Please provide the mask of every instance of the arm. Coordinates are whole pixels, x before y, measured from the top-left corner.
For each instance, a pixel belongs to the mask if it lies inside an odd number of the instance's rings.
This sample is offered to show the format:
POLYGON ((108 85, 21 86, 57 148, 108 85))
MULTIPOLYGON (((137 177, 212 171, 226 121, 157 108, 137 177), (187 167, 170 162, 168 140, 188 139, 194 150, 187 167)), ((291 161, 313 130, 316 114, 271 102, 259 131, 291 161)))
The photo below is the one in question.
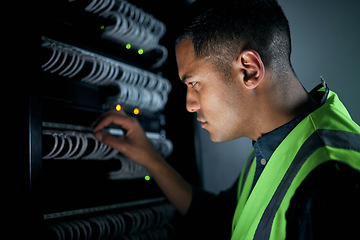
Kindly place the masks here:
POLYGON ((118 112, 110 111, 103 115, 93 123, 95 136, 97 140, 117 150, 130 159, 144 166, 150 173, 168 199, 182 215, 186 214, 191 202, 192 196, 192 188, 155 150, 146 136, 145 133, 136 118, 130 117, 123 111, 118 112), (125 133, 125 137, 121 139, 104 132, 102 132, 103 128, 111 124, 113 124, 121 126, 125 133))
POLYGON ((231 230, 233 217, 237 203, 237 199, 238 179, 236 179, 233 185, 228 189, 217 194, 205 191, 200 188, 194 187, 193 190, 193 198, 190 206, 180 225, 180 231, 178 231, 179 239, 231 239, 231 230))
POLYGON ((286 226, 287 239, 345 239, 353 239, 359 235, 360 197, 360 172, 352 168, 346 164, 333 161, 329 161, 319 166, 308 175, 296 191, 292 198, 286 214, 287 225, 286 226))

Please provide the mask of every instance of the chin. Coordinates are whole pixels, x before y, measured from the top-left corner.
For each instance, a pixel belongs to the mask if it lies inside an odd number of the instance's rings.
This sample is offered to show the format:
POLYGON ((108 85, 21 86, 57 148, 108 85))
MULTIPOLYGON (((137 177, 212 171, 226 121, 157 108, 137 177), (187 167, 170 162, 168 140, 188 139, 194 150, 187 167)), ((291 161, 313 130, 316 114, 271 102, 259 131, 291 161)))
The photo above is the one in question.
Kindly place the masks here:
POLYGON ((211 141, 216 143, 219 142, 224 142, 233 140, 236 139, 229 136, 226 136, 218 134, 214 134, 209 132, 211 141))
POLYGON ((237 136, 221 134, 220 133, 218 134, 214 134, 216 133, 209 132, 210 136, 209 136, 211 141, 214 142, 227 142, 241 137, 242 136, 237 136))

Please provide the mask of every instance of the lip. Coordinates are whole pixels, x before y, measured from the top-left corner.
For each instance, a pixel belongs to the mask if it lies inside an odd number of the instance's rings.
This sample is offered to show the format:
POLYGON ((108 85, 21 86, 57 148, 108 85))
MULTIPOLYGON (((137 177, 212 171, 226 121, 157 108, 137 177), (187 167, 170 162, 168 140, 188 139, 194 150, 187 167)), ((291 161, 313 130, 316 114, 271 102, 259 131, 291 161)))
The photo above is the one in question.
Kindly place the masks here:
POLYGON ((201 127, 204 128, 207 123, 206 121, 199 119, 196 120, 199 121, 201 123, 201 127))

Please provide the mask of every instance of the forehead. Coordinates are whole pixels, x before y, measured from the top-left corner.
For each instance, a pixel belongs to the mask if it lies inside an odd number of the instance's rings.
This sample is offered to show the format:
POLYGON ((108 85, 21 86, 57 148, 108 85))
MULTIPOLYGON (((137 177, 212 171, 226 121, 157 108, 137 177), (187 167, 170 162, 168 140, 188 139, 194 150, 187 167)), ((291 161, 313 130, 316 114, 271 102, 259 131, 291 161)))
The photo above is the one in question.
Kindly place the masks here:
POLYGON ((180 42, 176 48, 176 58, 178 67, 178 71, 180 79, 183 79, 185 75, 186 76, 192 76, 196 74, 205 70, 208 71, 212 70, 212 64, 210 64, 210 62, 205 59, 201 58, 197 58, 195 54, 194 47, 191 40, 189 39, 185 39, 181 41, 180 42))
POLYGON ((178 71, 180 79, 182 79, 184 75, 185 75, 192 69, 188 69, 196 62, 196 58, 193 45, 191 40, 189 39, 184 39, 180 41, 176 47, 176 58, 178 67, 178 71))

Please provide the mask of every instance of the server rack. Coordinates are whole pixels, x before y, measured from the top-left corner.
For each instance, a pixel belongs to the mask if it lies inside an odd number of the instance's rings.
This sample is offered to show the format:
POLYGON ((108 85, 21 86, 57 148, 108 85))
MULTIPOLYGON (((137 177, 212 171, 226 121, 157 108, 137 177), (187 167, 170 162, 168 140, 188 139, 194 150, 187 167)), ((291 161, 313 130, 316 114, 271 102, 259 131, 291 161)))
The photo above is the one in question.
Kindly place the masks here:
MULTIPOLYGON (((163 67, 168 54, 168 49, 159 42, 165 33, 166 25, 142 9, 140 3, 118 0, 64 1, 42 2, 40 53, 41 51, 39 77, 31 83, 29 109, 29 177, 33 211, 30 219, 34 223, 34 235, 48 239, 170 239, 177 235, 173 223, 175 210, 167 201, 146 170, 107 146, 96 141, 92 133, 91 123, 103 112, 109 110, 124 110, 129 114, 137 117, 155 148, 175 166, 191 182, 197 182, 192 140, 192 129, 187 127, 188 135, 178 135, 182 131, 177 122, 169 123, 169 119, 176 110, 179 102, 166 107, 168 96, 174 91, 163 67), (180 140, 187 139, 186 153, 175 147, 180 140)), ((119 127, 111 126, 105 130, 120 137, 124 134, 119 127)), ((181 124, 193 122, 190 117, 180 120, 181 124)), ((156 6, 151 6, 150 10, 155 10, 156 6)))

